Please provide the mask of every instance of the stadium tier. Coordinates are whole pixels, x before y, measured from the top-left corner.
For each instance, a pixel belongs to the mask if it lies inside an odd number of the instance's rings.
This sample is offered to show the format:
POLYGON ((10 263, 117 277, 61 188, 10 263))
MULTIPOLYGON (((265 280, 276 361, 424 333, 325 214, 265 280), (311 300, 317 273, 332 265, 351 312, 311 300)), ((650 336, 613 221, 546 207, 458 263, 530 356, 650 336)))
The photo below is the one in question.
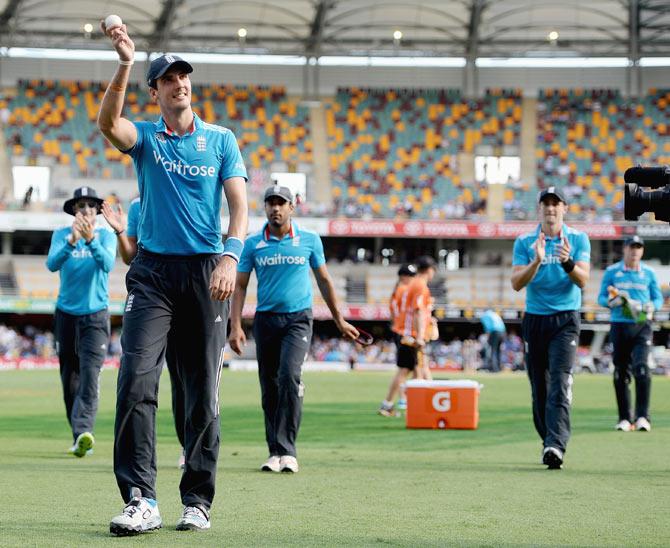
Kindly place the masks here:
MULTIPOLYGON (((72 177, 94 177, 104 179, 135 178, 131 158, 119 152, 106 141, 96 126, 98 108, 106 87, 105 83, 82 82, 27 81, 21 80, 5 105, 9 112, 5 136, 13 156, 31 159, 45 157, 60 165, 70 166, 72 177)), ((226 126, 235 132, 249 168, 269 170, 274 161, 311 163, 312 159, 312 145, 309 128, 309 110, 287 97, 283 87, 264 87, 206 86, 192 85, 193 110, 206 122, 226 126)), ((151 103, 147 91, 136 84, 129 84, 124 115, 134 120, 155 119, 159 114, 158 107, 151 103)))
POLYGON ((489 90, 483 98, 471 101, 462 98, 459 90, 418 89, 363 89, 352 88, 338 90, 337 96, 326 114, 333 196, 339 212, 352 216, 364 214, 385 217, 398 215, 443 217, 446 204, 462 205, 464 215, 482 212, 487 196, 487 185, 477 185, 461 176, 458 163, 460 153, 473 154, 476 146, 485 145, 499 150, 504 146, 519 146, 521 119, 521 95, 517 90, 489 90))
POLYGON ((670 163, 670 110, 668 106, 670 90, 653 90, 641 100, 624 99, 617 90, 605 89, 563 90, 542 90, 538 104, 537 178, 540 189, 555 184, 564 187, 570 201, 570 213, 581 218, 606 220, 623 218, 623 174, 626 169, 636 164, 657 165, 670 163))
MULTIPOLYGON (((519 220, 533 218, 537 190, 553 184, 564 187, 570 200, 570 219, 610 221, 622 219, 622 173, 633 164, 670 164, 670 89, 652 89, 640 100, 625 98, 614 89, 549 89, 540 91, 537 107, 527 108, 519 90, 489 89, 481 99, 465 99, 457 89, 405 89, 343 88, 316 113, 287 95, 283 87, 192 85, 194 109, 204 120, 231 128, 237 137, 250 173, 250 210, 263 211, 259 193, 268 182, 270 171, 304 169, 316 178, 315 142, 326 148, 322 167, 330 172, 331 203, 301 203, 300 213, 354 217, 458 219, 486 219, 489 184, 476 181, 470 165, 476 155, 534 157, 536 178, 522 171, 520 180, 509 180, 503 192, 501 208, 504 219, 519 220), (523 124, 536 127, 536 141, 522 142, 523 124), (312 121, 312 116, 323 116, 323 138, 316 139, 312 121)), ((4 135, 13 162, 65 166, 75 185, 78 178, 106 181, 135 178, 131 159, 108 144, 94 125, 105 87, 104 83, 20 80, 15 88, 6 92, 0 106, 8 112, 4 135)), ((130 84, 124 113, 131 119, 154 119, 159 111, 142 87, 130 84)), ((319 180, 312 180, 311 185, 324 184, 319 180)))

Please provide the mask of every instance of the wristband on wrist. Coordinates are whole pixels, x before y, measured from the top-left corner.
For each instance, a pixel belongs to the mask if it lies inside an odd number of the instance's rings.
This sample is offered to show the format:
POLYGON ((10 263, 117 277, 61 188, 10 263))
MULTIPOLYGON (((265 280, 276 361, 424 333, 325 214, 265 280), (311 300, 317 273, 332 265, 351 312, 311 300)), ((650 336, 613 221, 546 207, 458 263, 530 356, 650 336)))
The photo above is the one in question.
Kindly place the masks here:
POLYGON ((114 230, 114 233, 118 236, 119 236, 125 232, 125 229, 121 229, 120 231, 114 230))
POLYGON ((118 63, 122 66, 132 66, 134 63, 134 59, 129 61, 127 61, 119 59, 118 63))
POLYGON ((567 261, 560 263, 564 271, 569 274, 569 273, 573 271, 575 267, 575 263, 570 257, 567 261))
POLYGON ((243 241, 241 239, 234 237, 230 237, 226 239, 224 245, 224 249, 223 256, 229 256, 239 263, 240 258, 244 245, 243 241))

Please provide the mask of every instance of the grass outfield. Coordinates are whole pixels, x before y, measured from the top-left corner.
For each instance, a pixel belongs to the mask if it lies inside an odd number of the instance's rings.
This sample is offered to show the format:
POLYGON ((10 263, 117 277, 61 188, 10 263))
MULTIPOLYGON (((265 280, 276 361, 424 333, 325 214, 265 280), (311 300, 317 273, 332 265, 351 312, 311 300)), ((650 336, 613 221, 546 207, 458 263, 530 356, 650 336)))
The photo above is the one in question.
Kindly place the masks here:
POLYGON ((173 432, 167 374, 163 378, 158 418, 159 454, 158 496, 165 529, 133 539, 119 539, 108 536, 108 521, 123 508, 112 472, 112 430, 116 372, 102 373, 101 402, 97 425, 95 455, 79 460, 65 454, 70 441, 56 370, 0 373, 0 546, 213 546, 340 545, 427 546, 596 545, 643 546, 670 544, 670 378, 654 378, 652 398, 653 432, 614 433, 615 403, 610 377, 583 375, 576 377, 572 436, 564 471, 548 471, 540 464, 540 443, 531 424, 528 383, 524 375, 477 376, 485 384, 480 401, 481 422, 478 431, 406 431, 403 420, 374 415, 391 375, 382 373, 308 373, 303 425, 299 441, 300 473, 294 476, 257 472, 266 455, 256 374, 225 372, 222 382, 222 435, 217 494, 212 513, 212 530, 204 533, 177 533, 173 527, 181 509, 178 493, 178 445, 173 432))

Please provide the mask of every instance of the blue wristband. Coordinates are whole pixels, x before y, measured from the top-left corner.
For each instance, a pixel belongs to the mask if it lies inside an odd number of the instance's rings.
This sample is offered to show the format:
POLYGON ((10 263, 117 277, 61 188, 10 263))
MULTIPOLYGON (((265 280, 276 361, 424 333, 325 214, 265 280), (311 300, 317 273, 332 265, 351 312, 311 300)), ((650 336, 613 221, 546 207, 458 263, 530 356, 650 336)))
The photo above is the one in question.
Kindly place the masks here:
POLYGON ((224 243, 224 250, 223 255, 232 257, 235 261, 239 262, 242 251, 244 247, 244 243, 241 239, 234 237, 228 237, 224 243))

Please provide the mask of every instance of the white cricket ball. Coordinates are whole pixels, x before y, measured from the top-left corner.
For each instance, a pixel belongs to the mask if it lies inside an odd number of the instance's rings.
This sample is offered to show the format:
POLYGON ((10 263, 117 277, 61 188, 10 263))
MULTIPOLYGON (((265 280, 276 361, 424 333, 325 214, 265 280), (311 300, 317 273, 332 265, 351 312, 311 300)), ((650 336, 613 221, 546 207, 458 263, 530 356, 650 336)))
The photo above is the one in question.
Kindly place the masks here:
POLYGON ((104 22, 106 30, 107 29, 108 30, 115 27, 120 27, 122 24, 122 19, 117 15, 113 14, 108 16, 107 16, 104 22))

